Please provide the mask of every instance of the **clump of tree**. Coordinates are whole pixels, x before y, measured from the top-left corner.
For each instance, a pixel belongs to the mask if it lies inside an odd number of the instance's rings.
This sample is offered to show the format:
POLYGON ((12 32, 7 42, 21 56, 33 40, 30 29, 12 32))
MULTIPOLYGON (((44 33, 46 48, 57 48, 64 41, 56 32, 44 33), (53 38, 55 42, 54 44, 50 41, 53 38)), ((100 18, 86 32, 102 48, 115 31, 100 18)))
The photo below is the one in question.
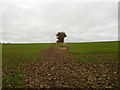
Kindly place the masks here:
POLYGON ((57 43, 64 43, 64 38, 67 36, 65 32, 59 32, 56 34, 57 40, 58 38, 57 43))

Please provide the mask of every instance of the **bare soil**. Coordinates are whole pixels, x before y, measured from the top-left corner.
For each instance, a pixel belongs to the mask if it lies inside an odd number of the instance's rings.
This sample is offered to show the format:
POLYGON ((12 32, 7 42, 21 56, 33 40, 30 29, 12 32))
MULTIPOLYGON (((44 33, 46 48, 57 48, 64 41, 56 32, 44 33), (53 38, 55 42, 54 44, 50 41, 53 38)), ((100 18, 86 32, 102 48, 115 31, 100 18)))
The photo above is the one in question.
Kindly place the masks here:
POLYGON ((118 70, 119 66, 120 66, 118 62, 110 62, 106 60, 105 62, 97 63, 86 63, 80 62, 71 57, 71 55, 68 50, 69 49, 60 49, 52 47, 50 47, 40 52, 43 56, 44 57, 40 58, 37 62, 27 64, 26 69, 28 71, 28 75, 26 77, 27 87, 34 88, 72 88, 120 88, 119 81, 120 81, 119 76, 120 75, 117 70, 118 70))

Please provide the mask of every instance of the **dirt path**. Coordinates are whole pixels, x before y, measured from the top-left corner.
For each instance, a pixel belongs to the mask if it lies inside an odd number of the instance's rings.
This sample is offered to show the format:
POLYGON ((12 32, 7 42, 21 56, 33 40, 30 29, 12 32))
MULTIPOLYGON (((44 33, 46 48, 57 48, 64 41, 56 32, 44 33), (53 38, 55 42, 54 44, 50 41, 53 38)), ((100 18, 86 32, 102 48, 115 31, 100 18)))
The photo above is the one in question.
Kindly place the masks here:
POLYGON ((71 57, 68 50, 64 49, 57 49, 53 47, 49 47, 41 52, 43 55, 43 57, 41 59, 34 63, 30 64, 28 64, 26 69, 29 71, 26 79, 27 83, 26 87, 37 88, 52 88, 56 87, 63 88, 61 87, 74 88, 79 88, 77 87, 84 88, 91 88, 89 87, 96 88, 100 88, 98 87, 107 88, 114 88, 119 87, 118 78, 116 77, 120 76, 117 74, 118 64, 119 63, 99 63, 101 64, 89 63, 90 64, 82 63, 77 61, 72 58, 71 57), (114 69, 113 67, 114 65, 114 69))

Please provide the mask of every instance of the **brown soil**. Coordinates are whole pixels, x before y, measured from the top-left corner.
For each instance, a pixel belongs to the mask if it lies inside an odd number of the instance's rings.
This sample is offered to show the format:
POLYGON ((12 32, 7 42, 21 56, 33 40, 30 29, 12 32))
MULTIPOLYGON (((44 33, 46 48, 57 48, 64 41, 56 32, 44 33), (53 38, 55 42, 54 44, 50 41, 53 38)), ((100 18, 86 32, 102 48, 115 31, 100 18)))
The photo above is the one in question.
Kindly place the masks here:
POLYGON ((43 54, 43 57, 38 60, 37 62, 31 63, 28 64, 26 69, 28 70, 28 74, 26 79, 27 83, 26 87, 37 88, 53 88, 57 87, 62 88, 66 87, 67 88, 92 88, 115 88, 120 87, 119 84, 118 79, 119 73, 118 75, 117 71, 119 64, 116 62, 112 63, 114 62, 91 63, 87 63, 79 62, 78 61, 73 59, 67 49, 58 49, 53 47, 49 47, 41 52, 39 52, 43 54))

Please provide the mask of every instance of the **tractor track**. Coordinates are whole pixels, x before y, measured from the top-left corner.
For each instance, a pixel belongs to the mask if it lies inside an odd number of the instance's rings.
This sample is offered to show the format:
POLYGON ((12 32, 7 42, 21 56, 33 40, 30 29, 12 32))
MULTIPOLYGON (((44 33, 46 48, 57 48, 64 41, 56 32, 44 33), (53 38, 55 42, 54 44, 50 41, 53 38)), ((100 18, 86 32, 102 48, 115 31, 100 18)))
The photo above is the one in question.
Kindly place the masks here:
POLYGON ((37 62, 27 64, 26 67, 26 71, 27 69, 28 73, 26 77, 26 82, 27 82, 26 86, 30 88, 116 88, 120 87, 118 78, 119 74, 117 72, 119 65, 120 67, 119 63, 115 62, 115 63, 110 62, 106 63, 86 63, 80 62, 71 57, 71 55, 68 50, 69 49, 59 49, 54 47, 50 47, 40 52, 43 56, 43 57, 38 60, 37 61, 37 62), (114 65, 114 69, 113 67, 114 65))

